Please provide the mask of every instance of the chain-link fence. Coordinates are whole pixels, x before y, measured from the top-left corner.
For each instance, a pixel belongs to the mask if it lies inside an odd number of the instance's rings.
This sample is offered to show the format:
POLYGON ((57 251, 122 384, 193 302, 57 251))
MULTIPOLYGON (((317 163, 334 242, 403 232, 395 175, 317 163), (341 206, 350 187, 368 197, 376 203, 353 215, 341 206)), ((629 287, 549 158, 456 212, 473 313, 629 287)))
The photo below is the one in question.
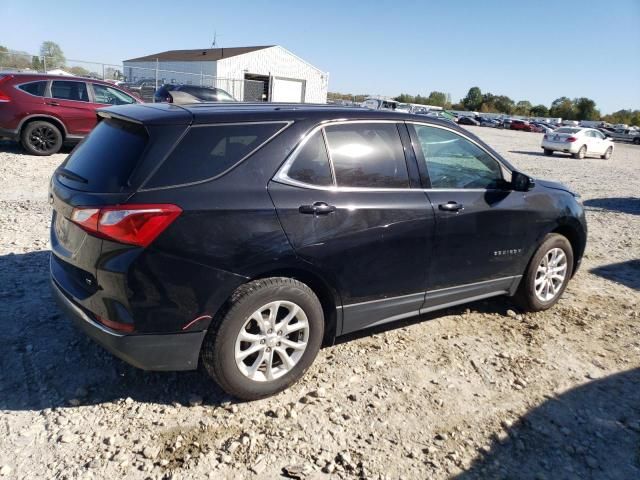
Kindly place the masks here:
POLYGON ((0 72, 7 71, 42 73, 79 76, 109 81, 116 83, 123 82, 124 86, 138 94, 145 101, 151 102, 154 98, 154 92, 161 86, 167 84, 181 84, 217 88, 224 90, 236 99, 242 101, 266 101, 267 82, 258 80, 223 78, 201 73, 161 69, 158 64, 152 67, 144 67, 101 63, 81 60, 63 59, 19 52, 0 52, 0 72))

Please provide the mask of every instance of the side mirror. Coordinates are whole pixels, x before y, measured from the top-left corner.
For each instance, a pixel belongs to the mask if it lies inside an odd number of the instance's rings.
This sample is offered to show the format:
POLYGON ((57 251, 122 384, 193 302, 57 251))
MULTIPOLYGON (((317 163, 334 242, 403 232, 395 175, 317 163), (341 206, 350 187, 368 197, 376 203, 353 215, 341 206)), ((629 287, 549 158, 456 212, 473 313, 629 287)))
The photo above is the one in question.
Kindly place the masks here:
POLYGON ((518 191, 524 192, 529 191, 535 187, 535 183, 534 179, 525 174, 515 171, 512 174, 511 186, 513 190, 518 191))

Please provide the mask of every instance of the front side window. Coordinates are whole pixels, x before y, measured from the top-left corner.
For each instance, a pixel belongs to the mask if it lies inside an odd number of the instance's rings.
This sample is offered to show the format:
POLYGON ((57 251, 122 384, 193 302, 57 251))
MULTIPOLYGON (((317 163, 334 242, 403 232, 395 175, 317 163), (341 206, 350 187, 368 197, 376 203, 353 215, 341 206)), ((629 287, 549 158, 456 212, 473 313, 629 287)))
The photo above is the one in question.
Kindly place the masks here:
POLYGON ((497 161, 482 149, 467 139, 451 131, 439 128, 421 125, 412 125, 414 130, 425 160, 432 188, 461 189, 474 188, 487 189, 499 187, 503 179, 501 168, 497 161))
POLYGON ((32 82, 20 85, 18 88, 32 95, 42 97, 45 93, 47 81, 35 81, 37 82, 32 82))
POLYGON ((297 153, 286 173, 287 177, 293 180, 307 184, 322 186, 329 186, 333 184, 331 170, 324 140, 320 130, 311 136, 297 153))
POLYGON ((186 184, 208 180, 222 174, 233 167, 265 143, 279 131, 285 127, 286 123, 274 123, 252 124, 243 124, 200 126, 192 127, 146 185, 145 188, 152 188, 186 184))
POLYGON ((330 157, 333 164, 337 187, 392 188, 409 188, 409 182, 408 173, 401 141, 397 127, 395 123, 349 123, 325 127, 330 157))
POLYGON ((93 84, 94 95, 96 104, 97 103, 115 105, 122 105, 135 103, 135 100, 130 96, 114 88, 99 84, 93 84))
POLYGON ((88 102, 89 100, 86 83, 75 81, 53 81, 51 86, 52 98, 67 100, 80 101, 88 102))

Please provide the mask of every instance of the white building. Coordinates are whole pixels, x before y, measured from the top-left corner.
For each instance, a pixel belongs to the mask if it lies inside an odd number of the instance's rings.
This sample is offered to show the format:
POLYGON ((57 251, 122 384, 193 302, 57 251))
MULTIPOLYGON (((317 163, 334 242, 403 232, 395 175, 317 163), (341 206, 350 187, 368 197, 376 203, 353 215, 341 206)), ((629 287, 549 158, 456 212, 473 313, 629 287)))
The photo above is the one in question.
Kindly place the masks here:
POLYGON ((328 73, 322 71, 280 46, 264 46, 206 49, 202 50, 173 50, 123 61, 124 75, 130 83, 144 79, 156 80, 158 85, 166 83, 182 83, 222 88, 239 100, 246 101, 300 102, 313 103, 327 103, 328 73))

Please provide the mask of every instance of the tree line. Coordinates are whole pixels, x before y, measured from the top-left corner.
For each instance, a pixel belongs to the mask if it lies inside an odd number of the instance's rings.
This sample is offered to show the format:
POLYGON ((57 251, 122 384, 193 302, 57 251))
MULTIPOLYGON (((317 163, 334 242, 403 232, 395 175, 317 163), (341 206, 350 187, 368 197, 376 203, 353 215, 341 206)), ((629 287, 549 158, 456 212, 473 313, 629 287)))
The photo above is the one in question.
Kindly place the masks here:
MULTIPOLYGON (((399 102, 437 106, 447 109, 473 111, 484 113, 497 113, 530 117, 544 117, 559 118, 571 120, 600 120, 615 124, 621 123, 640 126, 640 110, 623 109, 608 115, 601 115, 594 100, 584 97, 571 99, 565 95, 554 100, 549 107, 542 104, 534 105, 528 100, 515 101, 508 96, 489 93, 483 93, 479 87, 471 87, 464 98, 457 103, 452 103, 450 94, 433 90, 428 96, 414 95, 403 93, 393 99, 399 102)), ((334 93, 328 93, 328 100, 350 100, 356 102, 363 102, 368 95, 358 95, 334 93)))
MULTIPOLYGON (((102 78, 102 73, 96 72, 80 66, 66 66, 67 60, 62 49, 56 42, 50 41, 43 41, 39 50, 39 55, 31 55, 27 52, 8 49, 6 46, 0 45, 0 68, 7 68, 21 70, 34 70, 39 72, 57 69, 62 69, 74 75, 87 77, 102 78)), ((112 67, 107 67, 104 72, 104 77, 118 80, 123 78, 122 72, 112 67)))

